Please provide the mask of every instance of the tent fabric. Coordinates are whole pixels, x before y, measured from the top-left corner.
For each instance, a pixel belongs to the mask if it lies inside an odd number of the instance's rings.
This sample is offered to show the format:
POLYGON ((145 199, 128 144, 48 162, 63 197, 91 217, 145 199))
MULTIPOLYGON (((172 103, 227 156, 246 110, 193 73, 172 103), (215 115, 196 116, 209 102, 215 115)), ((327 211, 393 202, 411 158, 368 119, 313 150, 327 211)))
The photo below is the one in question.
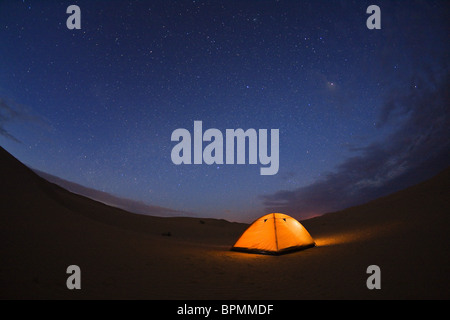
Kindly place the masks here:
POLYGON ((315 246, 314 240, 305 228, 295 219, 285 214, 279 213, 270 213, 254 221, 235 243, 231 250, 251 253, 272 254, 276 255, 304 249, 315 246))

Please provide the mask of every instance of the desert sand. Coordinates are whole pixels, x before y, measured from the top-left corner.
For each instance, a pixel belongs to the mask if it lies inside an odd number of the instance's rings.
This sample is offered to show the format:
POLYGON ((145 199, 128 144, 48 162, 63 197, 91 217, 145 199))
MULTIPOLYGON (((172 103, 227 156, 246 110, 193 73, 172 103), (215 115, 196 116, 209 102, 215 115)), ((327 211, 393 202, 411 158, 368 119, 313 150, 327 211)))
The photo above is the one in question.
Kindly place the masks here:
POLYGON ((450 203, 450 169, 423 183, 366 204, 307 220, 301 221, 316 241, 317 247, 281 256, 270 256, 233 252, 229 250, 248 225, 213 219, 187 218, 163 218, 132 214, 71 193, 41 178, 0 147, 0 251, 0 299, 275 299, 450 299, 449 239, 450 203), (68 290, 66 286, 66 267, 74 264, 81 268, 81 290, 68 290), (381 270, 381 290, 369 290, 366 285, 367 276, 366 270, 369 265, 378 265, 381 270))

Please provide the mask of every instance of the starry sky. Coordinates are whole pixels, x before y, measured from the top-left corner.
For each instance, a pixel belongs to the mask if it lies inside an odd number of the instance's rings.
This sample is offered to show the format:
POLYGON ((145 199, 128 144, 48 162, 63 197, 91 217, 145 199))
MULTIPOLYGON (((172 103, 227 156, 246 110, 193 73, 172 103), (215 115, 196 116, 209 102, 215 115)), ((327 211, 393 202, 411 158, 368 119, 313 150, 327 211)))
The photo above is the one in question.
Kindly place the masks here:
POLYGON ((249 222, 267 212, 282 212, 301 219, 361 203, 403 188, 428 178, 450 165, 449 128, 449 1, 296 1, 292 0, 204 1, 55 1, 9 0, 0 2, 0 145, 30 167, 82 185, 121 197, 202 216, 249 222), (279 170, 276 175, 260 176, 260 165, 174 165, 171 160, 171 133, 178 128, 185 128, 192 133, 195 119, 203 121, 203 129, 279 129, 279 170), (368 30, 366 7, 375 3, 381 8, 381 30, 368 30), (73 3, 81 8, 81 29, 68 30, 66 8, 73 3))

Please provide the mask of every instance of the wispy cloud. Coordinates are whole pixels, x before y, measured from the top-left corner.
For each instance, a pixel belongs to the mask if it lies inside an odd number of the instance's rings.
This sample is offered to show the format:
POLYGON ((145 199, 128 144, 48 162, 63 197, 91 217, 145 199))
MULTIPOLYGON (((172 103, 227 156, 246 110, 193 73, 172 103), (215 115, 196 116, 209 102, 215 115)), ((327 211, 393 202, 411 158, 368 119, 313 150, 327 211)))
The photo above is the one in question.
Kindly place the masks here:
POLYGON ((437 78, 436 74, 424 72, 421 77, 415 76, 412 87, 405 92, 394 91, 387 97, 380 114, 378 125, 383 126, 388 124, 398 125, 398 129, 385 140, 362 147, 352 149, 357 155, 348 159, 336 168, 335 172, 327 173, 323 179, 304 187, 289 191, 282 190, 270 195, 261 196, 268 211, 287 212, 301 218, 341 209, 368 201, 401 189, 430 177, 450 165, 450 74, 447 69, 443 76, 437 78))
POLYGON ((43 124, 47 123, 39 117, 34 115, 24 106, 13 101, 5 99, 0 97, 0 136, 7 138, 16 142, 21 143, 21 141, 6 129, 7 125, 12 123, 21 121, 33 123, 43 124))
POLYGON ((20 118, 20 114, 8 103, 4 100, 5 99, 0 98, 0 135, 7 138, 20 143, 18 139, 8 132, 8 131, 5 127, 8 123, 15 120, 16 119, 20 118))

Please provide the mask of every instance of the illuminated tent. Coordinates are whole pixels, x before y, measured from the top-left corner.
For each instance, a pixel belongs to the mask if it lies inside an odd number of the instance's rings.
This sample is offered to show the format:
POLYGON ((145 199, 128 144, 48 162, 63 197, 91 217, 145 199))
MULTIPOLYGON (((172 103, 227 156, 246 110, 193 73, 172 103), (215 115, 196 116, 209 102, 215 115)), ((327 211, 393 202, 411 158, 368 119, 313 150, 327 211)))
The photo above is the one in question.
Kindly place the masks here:
POLYGON ((270 213, 254 221, 242 235, 234 245, 231 250, 245 252, 277 255, 308 248, 315 246, 315 243, 308 231, 295 219, 287 215, 279 213, 270 213))

